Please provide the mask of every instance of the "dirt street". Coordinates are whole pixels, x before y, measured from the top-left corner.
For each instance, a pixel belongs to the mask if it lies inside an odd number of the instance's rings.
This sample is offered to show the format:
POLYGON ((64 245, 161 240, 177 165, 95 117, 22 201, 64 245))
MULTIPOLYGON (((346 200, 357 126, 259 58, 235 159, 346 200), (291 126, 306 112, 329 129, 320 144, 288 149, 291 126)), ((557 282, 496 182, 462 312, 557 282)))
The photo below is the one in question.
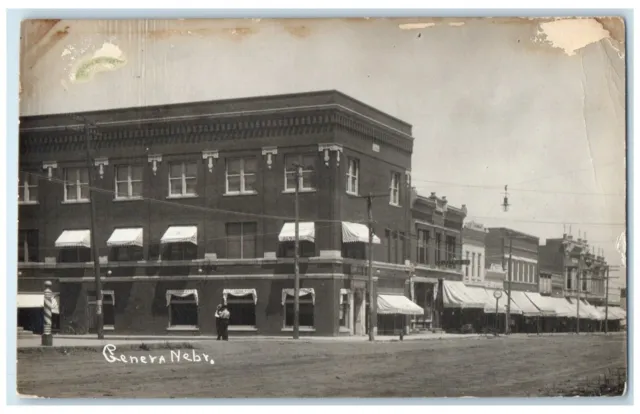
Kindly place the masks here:
POLYGON ((604 373, 606 369, 626 366, 626 336, 582 336, 575 336, 454 339, 377 343, 357 342, 296 343, 291 341, 221 342, 212 341, 197 343, 194 349, 181 349, 179 363, 177 353, 169 349, 137 350, 116 349, 114 355, 131 361, 130 357, 138 357, 138 363, 107 362, 101 350, 75 349, 65 353, 52 349, 19 351, 18 356, 18 391, 23 394, 51 397, 118 397, 122 398, 181 397, 225 398, 236 397, 455 397, 463 396, 498 397, 535 396, 545 386, 568 381, 580 381, 586 377, 604 373), (188 362, 184 358, 194 359, 193 352, 200 357, 201 362, 188 362), (147 363, 141 363, 143 355, 147 363))

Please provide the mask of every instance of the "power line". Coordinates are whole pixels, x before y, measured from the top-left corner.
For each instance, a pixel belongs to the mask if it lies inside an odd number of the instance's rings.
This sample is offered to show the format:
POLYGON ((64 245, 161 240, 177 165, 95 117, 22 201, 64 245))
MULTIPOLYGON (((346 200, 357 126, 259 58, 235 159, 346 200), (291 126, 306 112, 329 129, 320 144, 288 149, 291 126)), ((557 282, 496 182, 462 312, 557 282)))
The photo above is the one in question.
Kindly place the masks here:
MULTIPOLYGON (((268 215, 256 213, 242 212, 209 207, 198 206, 185 204, 178 202, 169 200, 165 200, 149 197, 141 196, 136 199, 184 208, 208 212, 226 214, 232 214, 251 217, 263 218, 290 221, 295 220, 295 217, 280 216, 268 215)), ((481 216, 469 216, 472 217, 486 219, 498 219, 516 222, 538 223, 547 224, 572 224, 595 225, 609 226, 622 225, 626 226, 626 223, 604 223, 574 222, 566 221, 560 222, 536 220, 516 219, 506 219, 501 217, 481 216)), ((65 185, 67 181, 57 178, 35 173, 28 171, 20 170, 20 172, 36 177, 41 180, 47 180, 58 183, 65 185)), ((301 219, 301 221, 309 221, 331 223, 340 223, 345 220, 310 219, 301 219)), ((116 191, 92 186, 90 190, 115 195, 116 191)), ((367 220, 355 221, 362 224, 367 220)), ((87 185, 83 187, 89 188, 87 185)))
MULTIPOLYGON (((510 188, 510 191, 535 193, 559 195, 573 195, 596 196, 609 196, 626 197, 626 194, 612 193, 586 192, 553 191, 549 190, 540 190, 517 188, 510 188)), ((463 184, 464 183, 447 182, 428 180, 417 179, 413 178, 412 181, 425 182, 437 184, 446 185, 457 187, 476 188, 485 190, 488 189, 493 189, 498 190, 503 186, 463 184)), ((427 189, 432 188, 425 186, 416 186, 417 189, 427 189)))
MULTIPOLYGON (((296 217, 275 216, 255 213, 243 212, 215 208, 190 205, 181 203, 176 201, 157 199, 158 198, 139 196, 135 200, 153 202, 162 204, 214 213, 233 214, 252 217, 273 219, 278 220, 293 221, 296 217)), ((48 176, 31 172, 21 170, 21 172, 34 176, 42 180, 48 180, 62 184, 68 184, 65 180, 53 177, 49 178, 48 176)), ((84 188, 88 188, 94 191, 114 195, 118 193, 116 191, 92 186, 83 185, 84 188)), ((340 223, 344 220, 335 220, 313 219, 314 222, 340 223)))
MULTIPOLYGON (((612 160, 601 164, 592 164, 588 167, 570 170, 542 177, 539 177, 510 184, 511 186, 515 186, 523 184, 557 177, 581 171, 591 170, 597 166, 608 166, 618 164, 621 160, 612 160)), ((497 189, 501 189, 503 185, 474 185, 459 183, 445 182, 418 178, 414 178, 413 181, 424 182, 472 188, 497 189)), ((524 192, 533 192, 557 194, 588 195, 600 195, 623 196, 622 194, 616 193, 597 193, 575 192, 567 192, 549 191, 518 188, 512 188, 513 190, 524 192)), ((414 173, 413 177, 421 177, 414 173)))

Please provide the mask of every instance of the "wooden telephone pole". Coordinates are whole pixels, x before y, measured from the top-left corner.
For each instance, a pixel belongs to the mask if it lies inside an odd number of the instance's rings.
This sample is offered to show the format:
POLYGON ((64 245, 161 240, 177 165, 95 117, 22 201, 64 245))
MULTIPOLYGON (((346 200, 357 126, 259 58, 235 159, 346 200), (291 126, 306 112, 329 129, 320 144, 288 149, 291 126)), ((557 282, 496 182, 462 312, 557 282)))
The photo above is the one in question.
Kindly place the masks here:
POLYGON ((103 331, 104 322, 102 304, 103 298, 100 272, 99 253, 96 241, 96 232, 95 217, 96 215, 94 193, 92 189, 94 180, 94 167, 91 156, 91 127, 86 119, 82 118, 84 124, 84 128, 86 144, 86 159, 88 171, 88 193, 90 209, 90 239, 94 271, 94 275, 96 294, 96 325, 97 335, 99 339, 104 339, 104 329, 103 331))
POLYGON ((505 333, 506 335, 510 334, 510 317, 511 305, 510 307, 511 299, 512 277, 513 268, 512 263, 512 257, 513 237, 509 232, 509 248, 508 271, 507 293, 506 316, 506 320, 505 333))
POLYGON ((295 274, 294 285, 294 320, 293 339, 299 339, 299 327, 300 323, 299 318, 299 302, 300 284, 299 261, 299 192, 301 176, 301 165, 295 164, 296 173, 295 174, 295 226, 294 259, 294 270, 295 274))
POLYGON ((581 282, 582 262, 583 256, 582 258, 582 254, 578 261, 577 280, 577 298, 576 319, 577 323, 576 324, 576 334, 580 334, 580 300, 581 282))
POLYGON ((374 290, 373 267, 372 263, 373 253, 373 223, 372 200, 372 196, 370 193, 367 199, 368 223, 369 236, 368 255, 368 269, 369 291, 369 306, 370 310, 369 325, 369 341, 374 341, 374 318, 377 318, 377 308, 374 296, 374 290))
POLYGON ((610 274, 609 272, 610 268, 608 265, 606 268, 606 277, 605 298, 605 334, 608 334, 608 311, 609 305, 608 307, 609 286, 609 278, 610 274))
POLYGON ((369 341, 374 341, 375 338, 374 329, 376 325, 377 317, 377 302, 375 298, 374 291, 373 262, 373 239, 374 235, 373 228, 374 223, 373 219, 372 202, 374 197, 388 197, 389 193, 375 194, 370 193, 364 197, 367 201, 368 225, 369 235, 368 239, 369 243, 368 248, 368 285, 369 319, 368 323, 369 337, 369 341))

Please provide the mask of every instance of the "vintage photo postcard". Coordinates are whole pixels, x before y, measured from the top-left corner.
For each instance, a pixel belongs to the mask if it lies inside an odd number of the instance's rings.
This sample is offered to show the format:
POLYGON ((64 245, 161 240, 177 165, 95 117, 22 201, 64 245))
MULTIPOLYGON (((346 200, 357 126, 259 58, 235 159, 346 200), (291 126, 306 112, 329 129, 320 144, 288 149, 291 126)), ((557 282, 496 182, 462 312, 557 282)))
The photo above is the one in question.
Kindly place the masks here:
POLYGON ((618 17, 515 18, 429 18, 90 20, 24 20, 21 26, 19 147, 17 243, 17 393, 22 397, 73 398, 328 398, 624 396, 627 382, 626 145, 625 21, 618 17))

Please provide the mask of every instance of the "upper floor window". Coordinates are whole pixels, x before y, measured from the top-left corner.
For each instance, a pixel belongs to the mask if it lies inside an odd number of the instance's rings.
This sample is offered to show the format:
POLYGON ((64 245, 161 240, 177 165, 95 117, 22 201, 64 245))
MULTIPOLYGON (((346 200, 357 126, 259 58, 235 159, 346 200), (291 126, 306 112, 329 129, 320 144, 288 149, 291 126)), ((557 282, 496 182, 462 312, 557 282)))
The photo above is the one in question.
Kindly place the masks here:
POLYGON ((89 201, 89 189, 88 185, 89 177, 88 168, 66 168, 64 171, 64 201, 89 201))
POLYGON ((311 190, 315 189, 315 162, 316 158, 315 155, 287 155, 285 158, 285 191, 295 191, 296 185, 296 165, 301 165, 301 175, 299 179, 299 190, 311 190))
POLYGON ((417 242, 418 249, 417 254, 417 259, 418 263, 423 264, 428 264, 428 259, 429 237, 429 231, 419 229, 417 232, 418 239, 417 242))
POLYGON ((19 230, 18 241, 18 262, 38 262, 38 230, 19 230))
POLYGON ((347 193, 357 195, 359 192, 359 161, 356 159, 349 159, 348 165, 347 178, 347 193))
POLYGON ((399 206, 400 202, 400 187, 401 175, 395 172, 391 174, 390 195, 390 204, 397 206, 399 206))
POLYGON ((19 203, 28 204, 33 204, 38 202, 38 179, 36 175, 31 173, 25 172, 21 172, 19 176, 19 193, 18 197, 19 203))
POLYGON ((469 267, 471 263, 470 260, 470 252, 468 251, 466 251, 466 260, 470 263, 465 266, 465 276, 467 279, 468 281, 469 277, 469 267))
POLYGON ((142 166, 136 165, 119 165, 115 167, 116 199, 120 199, 137 198, 142 197, 142 173, 143 171, 142 166))
POLYGON ((257 167, 257 160, 254 156, 249 158, 244 158, 228 159, 226 166, 226 194, 251 194, 256 193, 255 187, 257 167))
POLYGON ((471 274, 472 279, 475 279, 476 277, 476 254, 474 251, 472 254, 472 276, 471 274))
POLYGON ((227 239, 227 258, 238 258, 242 259, 251 258, 256 258, 257 223, 253 222, 242 222, 238 223, 226 223, 227 239))
POLYGON ((171 163, 169 167, 169 196, 177 197, 188 196, 196 196, 197 168, 197 164, 195 163, 177 162, 179 163, 171 163))
POLYGON ((484 266, 482 260, 482 253, 478 253, 478 277, 481 281, 483 278, 483 272, 484 266))

